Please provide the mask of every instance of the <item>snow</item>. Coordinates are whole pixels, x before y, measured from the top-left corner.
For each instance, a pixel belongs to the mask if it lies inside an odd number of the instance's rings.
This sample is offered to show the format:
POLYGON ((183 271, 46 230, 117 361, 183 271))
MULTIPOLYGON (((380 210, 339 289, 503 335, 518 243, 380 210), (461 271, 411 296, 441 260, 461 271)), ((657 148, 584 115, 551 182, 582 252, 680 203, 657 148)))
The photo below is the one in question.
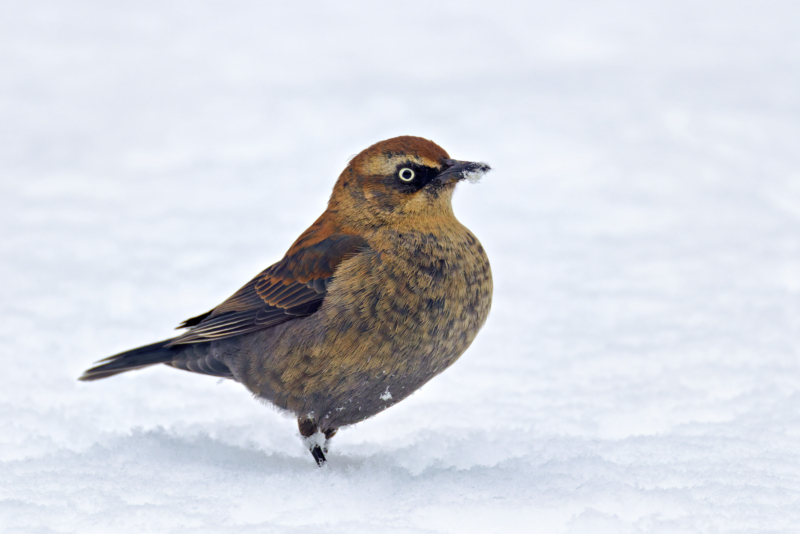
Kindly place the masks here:
POLYGON ((560 2, 271 2, 37 0, 5 4, 0 11, 0 351, 0 530, 11 533, 124 532, 557 533, 800 532, 800 21, 800 3, 786 1, 560 2), (253 400, 241 385, 160 367, 86 384, 75 378, 96 359, 169 336, 180 321, 208 310, 280 256, 323 209, 334 180, 350 156, 378 140, 404 133, 433 138, 456 159, 489 162, 494 170, 478 184, 461 184, 454 200, 457 216, 480 237, 492 261, 496 289, 492 315, 474 344, 457 364, 396 407, 334 436, 325 469, 317 468, 290 418, 253 400))
POLYGON ((472 184, 479 183, 482 178, 485 174, 491 170, 490 166, 488 164, 481 162, 477 162, 472 167, 464 171, 463 175, 468 182, 472 184))
POLYGON ((316 446, 324 450, 322 451, 327 451, 328 443, 323 432, 316 432, 310 436, 302 438, 303 444, 309 450, 313 450, 316 446))

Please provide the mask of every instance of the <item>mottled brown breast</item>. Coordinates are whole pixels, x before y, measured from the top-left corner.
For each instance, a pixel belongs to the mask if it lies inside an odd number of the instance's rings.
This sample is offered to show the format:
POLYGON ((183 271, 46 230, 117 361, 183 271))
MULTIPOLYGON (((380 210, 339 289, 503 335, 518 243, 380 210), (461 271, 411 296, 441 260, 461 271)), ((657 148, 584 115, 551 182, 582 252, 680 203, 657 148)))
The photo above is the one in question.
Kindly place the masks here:
POLYGON ((323 427, 332 428, 360 421, 398 402, 452 364, 468 347, 487 318, 491 304, 492 282, 489 261, 478 239, 453 218, 450 224, 438 228, 436 233, 383 230, 369 238, 370 250, 342 263, 328 288, 328 298, 316 315, 286 326, 271 343, 269 361, 251 362, 262 369, 262 384, 269 384, 257 392, 281 407, 297 413, 313 413, 323 427))

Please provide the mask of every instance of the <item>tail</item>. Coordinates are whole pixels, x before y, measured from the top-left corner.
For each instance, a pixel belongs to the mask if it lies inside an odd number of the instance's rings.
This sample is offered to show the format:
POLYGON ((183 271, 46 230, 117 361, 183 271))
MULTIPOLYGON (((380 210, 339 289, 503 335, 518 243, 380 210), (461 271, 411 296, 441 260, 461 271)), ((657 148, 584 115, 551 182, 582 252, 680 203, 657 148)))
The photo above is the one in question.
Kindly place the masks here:
POLYGON ((134 349, 114 355, 99 361, 100 364, 85 371, 79 380, 84 381, 91 381, 109 377, 124 372, 142 368, 161 363, 171 363, 176 357, 177 350, 167 346, 171 339, 134 349))

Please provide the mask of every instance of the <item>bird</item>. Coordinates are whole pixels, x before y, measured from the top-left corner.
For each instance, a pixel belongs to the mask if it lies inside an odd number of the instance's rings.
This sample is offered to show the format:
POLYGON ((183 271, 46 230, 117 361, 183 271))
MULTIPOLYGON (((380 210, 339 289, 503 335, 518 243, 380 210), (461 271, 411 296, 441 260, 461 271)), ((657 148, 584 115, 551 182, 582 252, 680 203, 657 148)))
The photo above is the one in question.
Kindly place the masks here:
POLYGON ((241 382, 254 396, 296 416, 301 438, 319 467, 326 463, 330 441, 339 428, 358 423, 398 403, 453 364, 468 349, 488 317, 492 302, 493 284, 489 259, 478 238, 456 219, 451 202, 456 185, 466 179, 475 181, 492 168, 486 163, 454 160, 435 142, 416 136, 400 136, 375 143, 352 158, 337 180, 325 211, 292 245, 281 260, 266 269, 212 310, 184 321, 177 328, 186 330, 178 336, 104 358, 83 373, 79 380, 91 381, 158 364, 241 382))

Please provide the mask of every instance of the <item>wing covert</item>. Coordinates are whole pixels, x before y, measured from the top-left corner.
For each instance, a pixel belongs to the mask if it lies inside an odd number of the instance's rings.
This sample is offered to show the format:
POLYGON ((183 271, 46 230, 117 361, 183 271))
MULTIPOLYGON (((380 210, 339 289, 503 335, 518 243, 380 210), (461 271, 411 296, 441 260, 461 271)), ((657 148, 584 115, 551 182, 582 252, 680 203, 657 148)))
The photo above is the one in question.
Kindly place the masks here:
POLYGON ((266 269, 215 309, 183 322, 178 328, 188 327, 192 328, 173 340, 169 345, 200 343, 236 336, 277 325, 296 318, 310 315, 317 311, 324 301, 330 281, 341 262, 367 249, 368 245, 364 239, 355 235, 334 233, 321 240, 314 239, 312 234, 304 234, 282 260, 266 269))

